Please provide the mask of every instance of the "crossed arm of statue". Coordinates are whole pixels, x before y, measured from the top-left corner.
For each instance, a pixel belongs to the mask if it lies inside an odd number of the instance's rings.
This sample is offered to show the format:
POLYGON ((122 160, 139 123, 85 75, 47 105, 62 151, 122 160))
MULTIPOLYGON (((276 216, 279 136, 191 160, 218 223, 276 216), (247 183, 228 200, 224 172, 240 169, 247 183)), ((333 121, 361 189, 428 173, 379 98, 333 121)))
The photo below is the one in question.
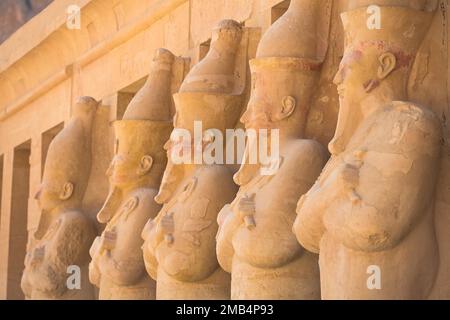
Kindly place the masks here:
POLYGON ((80 266, 87 261, 86 250, 89 246, 93 237, 92 227, 86 217, 82 214, 78 212, 67 212, 61 218, 61 224, 52 239, 44 245, 35 247, 32 251, 27 263, 26 269, 22 283, 23 288, 30 287, 49 296, 58 297, 62 295, 67 289, 66 283, 68 275, 67 268, 72 265, 80 266))
MULTIPOLYGON (((204 279, 211 275, 217 267, 217 262, 215 258, 214 236, 217 230, 214 225, 214 220, 207 218, 213 214, 212 209, 205 217, 197 218, 192 217, 183 221, 183 225, 175 230, 174 212, 161 212, 157 219, 148 223, 146 230, 144 229, 146 240, 144 247, 144 255, 146 263, 146 267, 151 276, 156 278, 159 264, 166 273, 180 281, 196 281, 204 279), (202 259, 203 264, 194 263, 202 259)), ((198 200, 193 198, 185 202, 187 212, 192 212, 198 200)))
POLYGON ((218 227, 216 222, 218 213, 225 203, 231 200, 235 193, 235 187, 230 178, 231 174, 225 167, 209 167, 201 172, 201 176, 192 179, 181 194, 174 198, 175 203, 167 203, 156 219, 148 224, 143 235, 146 240, 144 247, 144 255, 147 269, 154 278, 158 269, 162 270, 171 277, 181 281, 191 282, 204 280, 213 274, 219 266, 217 261, 215 239, 218 227), (220 185, 215 182, 222 181, 220 185))
POLYGON ((293 229, 302 245, 314 252, 319 252, 321 238, 326 231, 331 233, 335 239, 339 239, 347 248, 369 252, 386 250, 395 247, 412 229, 426 213, 426 209, 432 200, 438 167, 441 138, 441 130, 438 120, 423 116, 405 127, 400 140, 393 141, 392 131, 385 129, 384 137, 377 134, 369 135, 362 146, 350 154, 340 157, 332 158, 319 179, 306 196, 301 199, 298 205, 298 216, 293 229))

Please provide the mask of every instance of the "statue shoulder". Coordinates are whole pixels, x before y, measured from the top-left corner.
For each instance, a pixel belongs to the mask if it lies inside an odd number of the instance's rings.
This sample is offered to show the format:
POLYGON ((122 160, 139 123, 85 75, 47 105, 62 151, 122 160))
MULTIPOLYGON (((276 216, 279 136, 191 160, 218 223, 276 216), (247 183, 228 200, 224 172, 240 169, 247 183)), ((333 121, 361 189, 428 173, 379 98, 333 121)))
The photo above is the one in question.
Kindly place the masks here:
POLYGON ((315 163, 319 162, 325 164, 329 157, 328 153, 324 146, 315 140, 309 139, 299 139, 292 142, 289 146, 289 150, 286 158, 286 162, 299 163, 315 163))
POLYGON ((276 181, 281 182, 284 184, 302 184, 305 182, 312 183, 316 180, 329 158, 329 155, 325 147, 315 140, 305 139, 297 139, 299 140, 292 141, 286 146, 287 150, 282 157, 281 165, 276 175, 276 181))
POLYGON ((401 147, 403 152, 414 154, 420 154, 424 153, 437 154, 442 144, 443 134, 443 128, 440 120, 432 110, 411 102, 395 101, 384 109, 375 121, 379 128, 374 132, 379 132, 373 136, 373 142, 380 141, 380 134, 386 135, 386 145, 395 150, 401 147))
MULTIPOLYGON (((411 124, 416 128, 422 131, 427 134, 431 134, 433 136, 442 136, 442 126, 441 122, 436 114, 430 109, 414 103, 413 102, 399 101, 393 101, 389 107, 394 113, 393 117, 396 117, 397 123, 401 123, 407 121, 411 124)), ((392 117, 392 113, 390 116, 392 117)))

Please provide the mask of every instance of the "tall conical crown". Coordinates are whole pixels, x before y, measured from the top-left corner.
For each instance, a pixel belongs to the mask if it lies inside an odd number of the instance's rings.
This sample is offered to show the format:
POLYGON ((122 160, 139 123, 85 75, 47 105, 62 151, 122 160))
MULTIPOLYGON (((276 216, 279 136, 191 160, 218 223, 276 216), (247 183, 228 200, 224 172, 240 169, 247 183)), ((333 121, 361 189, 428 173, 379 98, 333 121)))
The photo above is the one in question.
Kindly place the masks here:
POLYGON ((187 92, 198 92, 216 94, 233 94, 235 89, 236 80, 235 69, 236 58, 243 33, 241 25, 237 22, 233 20, 224 20, 219 22, 216 28, 214 29, 209 52, 202 61, 195 65, 186 77, 180 89, 180 93, 187 92))
MULTIPOLYGON (((380 28, 368 28, 367 22, 369 17, 367 7, 360 8, 346 12, 341 15, 346 37, 346 46, 358 47, 362 49, 366 46, 375 46, 383 50, 393 50, 403 55, 400 58, 411 60, 417 52, 428 30, 432 20, 433 12, 418 10, 409 7, 395 6, 379 6, 381 23, 380 28)), ((399 64, 403 63, 400 59, 399 64)))
POLYGON ((326 26, 324 29, 321 23, 324 13, 324 8, 327 4, 327 0, 291 0, 290 6, 284 15, 273 24, 264 34, 258 47, 256 58, 291 57, 301 58, 323 63, 327 49, 328 31, 326 26))
POLYGON ((238 121, 242 106, 242 92, 236 92, 236 86, 239 80, 235 72, 237 57, 243 33, 242 26, 234 20, 222 20, 213 31, 211 46, 209 51, 205 58, 195 66, 191 70, 184 80, 179 92, 174 97, 176 104, 176 111, 175 126, 193 130, 194 121, 202 121, 203 130, 213 128, 222 129, 233 128, 238 121))
POLYGON ((171 109, 173 104, 171 94, 172 67, 175 59, 175 57, 169 50, 163 49, 158 49, 155 54, 149 75, 145 84, 134 97, 128 106, 122 120, 142 120, 165 121, 171 120, 171 109))
POLYGON ((149 155, 153 156, 155 163, 165 163, 165 153, 163 147, 164 143, 168 140, 172 129, 172 118, 171 109, 173 102, 171 90, 172 78, 172 68, 176 57, 168 50, 164 49, 158 49, 155 54, 148 79, 145 84, 131 101, 124 115, 123 120, 117 121, 114 124, 116 139, 116 153, 125 154, 136 157, 140 157, 144 155, 149 155))
POLYGON ((80 97, 74 108, 74 114, 60 133, 54 138, 49 147, 45 164, 43 178, 43 183, 49 182, 50 185, 59 184, 70 182, 74 184, 74 192, 72 197, 81 202, 87 185, 90 170, 91 158, 91 134, 92 124, 98 102, 89 97, 80 97))

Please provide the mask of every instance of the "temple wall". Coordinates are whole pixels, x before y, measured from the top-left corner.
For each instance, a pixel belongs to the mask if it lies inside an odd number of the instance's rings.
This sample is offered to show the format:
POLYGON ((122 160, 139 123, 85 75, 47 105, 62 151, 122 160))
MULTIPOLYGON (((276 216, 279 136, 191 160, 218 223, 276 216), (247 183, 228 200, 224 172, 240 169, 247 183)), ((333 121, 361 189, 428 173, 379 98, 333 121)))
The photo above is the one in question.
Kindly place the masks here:
MULTIPOLYGON (((150 68, 151 59, 155 50, 161 47, 169 49, 176 55, 191 58, 191 67, 202 58, 208 45, 212 27, 220 20, 228 18, 242 22, 247 27, 260 28, 262 34, 287 8, 288 1, 277 0, 59 0, 53 2, 43 11, 23 26, 0 46, 0 171, 1 218, 0 223, 0 299, 21 298, 20 279, 10 272, 13 267, 19 269, 24 266, 10 259, 13 250, 21 250, 17 254, 23 257, 25 247, 11 243, 14 238, 26 237, 25 230, 32 233, 36 228, 40 212, 34 199, 34 193, 40 182, 47 148, 53 133, 69 119, 74 99, 82 95, 91 96, 102 102, 98 113, 94 131, 94 161, 89 190, 85 200, 86 209, 93 217, 107 194, 108 184, 104 173, 112 154, 112 132, 109 123, 121 117, 127 103, 142 84, 150 68), (81 30, 69 30, 66 26, 67 6, 77 4, 81 9, 81 30), (29 155, 29 178, 25 186, 17 186, 18 175, 23 175, 27 151, 29 155), (19 189, 28 191, 28 197, 22 196, 19 202, 12 193, 19 189), (12 215, 25 210, 28 214, 18 217, 12 215), (17 148, 25 144, 29 149, 19 152, 17 148)), ((324 77, 330 81, 338 63, 342 45, 334 43, 331 60, 324 77)), ((333 12, 336 17, 344 6, 345 0, 336 0, 333 12)), ((340 23, 333 23, 331 32, 338 38, 342 32, 340 23)), ((444 43, 436 44, 446 51, 448 32, 444 32, 444 43)), ((447 15, 437 29, 442 30, 443 22, 448 29, 447 15)), ((330 136, 330 132, 318 134, 324 139, 330 136)), ((443 114, 448 114, 448 104, 443 106, 443 114)), ((335 117, 338 110, 332 110, 335 117)), ((449 92, 445 85, 444 92, 449 92)))

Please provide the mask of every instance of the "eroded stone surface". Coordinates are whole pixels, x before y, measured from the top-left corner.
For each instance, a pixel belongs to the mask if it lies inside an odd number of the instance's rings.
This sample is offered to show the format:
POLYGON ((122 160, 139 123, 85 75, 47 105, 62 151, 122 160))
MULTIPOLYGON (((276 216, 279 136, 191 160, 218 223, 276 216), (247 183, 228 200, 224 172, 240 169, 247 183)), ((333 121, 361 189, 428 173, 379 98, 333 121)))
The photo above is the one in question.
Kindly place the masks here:
POLYGON ((96 217, 100 223, 107 223, 101 236, 96 238, 90 250, 92 261, 89 267, 89 280, 100 289, 99 299, 155 299, 155 283, 146 273, 141 249, 143 242, 140 235, 145 224, 150 218, 154 218, 161 208, 153 199, 157 194, 167 160, 163 147, 172 129, 171 114, 172 98, 171 93, 172 73, 175 57, 169 50, 159 49, 156 53, 149 76, 145 84, 129 104, 122 120, 114 122, 116 140, 115 145, 115 154, 107 173, 110 180, 110 192, 103 207, 96 217))
POLYGON ((81 209, 81 203, 86 189, 90 171, 91 161, 91 131, 97 104, 95 100, 89 97, 82 97, 77 102, 74 108, 74 114, 66 126, 55 138, 50 144, 44 171, 42 182, 35 196, 42 212, 37 230, 29 241, 21 285, 26 297, 32 299, 94 299, 93 287, 88 283, 87 278, 89 247, 95 235, 95 229, 93 223, 81 209), (71 266, 79 267, 78 280, 81 289, 71 290, 68 285, 68 271, 71 266))
POLYGON ((441 124, 435 114, 427 107, 408 101, 407 88, 408 78, 417 52, 427 32, 433 15, 423 1, 394 3, 390 1, 388 6, 381 6, 382 29, 367 29, 367 8, 358 1, 350 3, 350 10, 342 15, 346 36, 346 50, 335 80, 340 96, 340 112, 335 136, 329 147, 332 157, 316 183, 298 203, 298 215, 294 228, 298 239, 305 248, 320 255, 320 263, 322 298, 327 299, 425 299, 429 296, 439 267, 438 248, 434 224, 434 193, 439 168, 442 136, 441 124), (382 283, 369 283, 370 273, 375 266, 382 283))

